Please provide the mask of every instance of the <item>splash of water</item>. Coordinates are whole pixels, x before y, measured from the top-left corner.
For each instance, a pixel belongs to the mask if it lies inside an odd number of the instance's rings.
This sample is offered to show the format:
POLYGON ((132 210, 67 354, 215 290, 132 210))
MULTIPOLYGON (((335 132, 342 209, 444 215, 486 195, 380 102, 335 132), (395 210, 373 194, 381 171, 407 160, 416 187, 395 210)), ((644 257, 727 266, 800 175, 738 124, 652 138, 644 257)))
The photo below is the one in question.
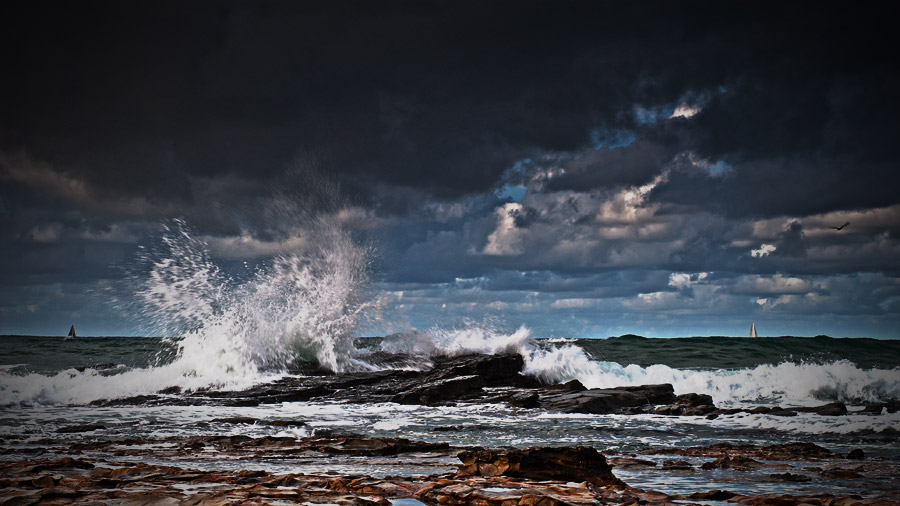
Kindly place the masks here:
POLYGON ((259 268, 249 280, 238 282, 222 274, 219 268, 210 260, 202 242, 193 238, 184 222, 179 220, 168 228, 164 240, 170 254, 154 262, 147 284, 139 294, 147 304, 148 314, 167 325, 177 323, 186 327, 187 333, 180 343, 180 354, 170 366, 180 366, 189 373, 216 379, 229 376, 253 376, 260 372, 285 370, 298 360, 313 360, 336 372, 372 368, 357 357, 353 342, 353 331, 362 312, 372 305, 362 298, 367 281, 368 251, 356 244, 348 232, 337 227, 321 227, 309 232, 316 246, 307 250, 278 256, 266 267, 259 268))

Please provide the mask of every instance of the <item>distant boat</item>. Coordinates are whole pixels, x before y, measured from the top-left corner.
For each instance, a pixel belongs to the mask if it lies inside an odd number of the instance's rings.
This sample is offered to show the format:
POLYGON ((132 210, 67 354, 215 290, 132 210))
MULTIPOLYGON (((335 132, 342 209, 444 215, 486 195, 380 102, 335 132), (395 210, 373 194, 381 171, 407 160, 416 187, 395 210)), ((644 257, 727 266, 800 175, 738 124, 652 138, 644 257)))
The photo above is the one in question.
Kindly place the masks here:
POLYGON ((74 327, 74 325, 72 325, 68 334, 66 338, 65 337, 66 340, 75 338, 76 337, 76 333, 74 327))
POLYGON ((757 332, 755 325, 755 322, 752 322, 751 325, 750 332, 750 336, 751 338, 755 338, 758 337, 757 332))

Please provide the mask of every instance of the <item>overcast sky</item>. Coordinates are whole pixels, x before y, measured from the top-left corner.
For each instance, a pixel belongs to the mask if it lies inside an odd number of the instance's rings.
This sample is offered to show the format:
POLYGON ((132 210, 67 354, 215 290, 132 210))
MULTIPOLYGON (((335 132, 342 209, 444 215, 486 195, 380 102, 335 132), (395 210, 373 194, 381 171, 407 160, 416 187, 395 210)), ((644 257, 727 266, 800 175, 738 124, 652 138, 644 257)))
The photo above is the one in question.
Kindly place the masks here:
POLYGON ((253 268, 304 243, 303 228, 265 211, 275 197, 301 200, 315 213, 330 214, 373 249, 372 296, 383 298, 385 318, 358 330, 368 335, 485 321, 511 327, 526 324, 538 336, 602 337, 631 333, 653 336, 746 335, 753 320, 762 335, 900 336, 900 145, 896 22, 875 2, 835 8, 778 2, 227 2, 4 2, 0 41, 0 333, 64 334, 72 322, 85 335, 140 335, 138 317, 105 297, 127 293, 140 247, 151 248, 167 220, 183 217, 225 271, 253 268))

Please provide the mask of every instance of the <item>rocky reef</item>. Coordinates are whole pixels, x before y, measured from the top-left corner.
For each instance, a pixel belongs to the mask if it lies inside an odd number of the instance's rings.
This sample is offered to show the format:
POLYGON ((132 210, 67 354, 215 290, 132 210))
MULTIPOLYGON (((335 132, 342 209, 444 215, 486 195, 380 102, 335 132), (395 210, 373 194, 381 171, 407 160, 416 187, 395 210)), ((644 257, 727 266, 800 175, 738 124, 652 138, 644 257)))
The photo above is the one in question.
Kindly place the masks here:
MULTIPOLYGON (((741 504, 849 506, 900 504, 900 491, 888 491, 866 498, 854 495, 824 494, 740 494, 726 490, 712 490, 679 495, 631 487, 616 476, 616 468, 656 467, 654 461, 621 456, 608 459, 591 447, 537 447, 521 449, 451 448, 448 444, 416 442, 398 438, 362 438, 351 436, 313 436, 305 438, 258 438, 223 436, 190 439, 167 451, 169 459, 201 450, 208 452, 212 460, 237 459, 252 462, 258 459, 314 459, 320 473, 277 473, 252 469, 225 469, 214 464, 201 469, 134 462, 135 458, 159 459, 160 441, 99 441, 90 447, 90 456, 8 460, 0 463, 0 506, 16 506, 78 504, 140 506, 282 504, 388 505, 404 499, 403 504, 472 504, 492 506, 533 506, 625 504, 700 504, 717 501, 741 504), (327 471, 348 457, 441 458, 458 455, 456 470, 420 475, 385 475, 380 477, 327 471)), ((808 442, 764 447, 749 445, 727 445, 663 450, 656 453, 708 459, 669 466, 669 471, 716 472, 764 467, 782 472, 768 474, 769 482, 800 481, 818 469, 818 478, 837 483, 875 473, 897 473, 898 468, 881 463, 865 464, 846 469, 847 459, 808 442)), ((86 449, 70 451, 80 455, 86 449)))

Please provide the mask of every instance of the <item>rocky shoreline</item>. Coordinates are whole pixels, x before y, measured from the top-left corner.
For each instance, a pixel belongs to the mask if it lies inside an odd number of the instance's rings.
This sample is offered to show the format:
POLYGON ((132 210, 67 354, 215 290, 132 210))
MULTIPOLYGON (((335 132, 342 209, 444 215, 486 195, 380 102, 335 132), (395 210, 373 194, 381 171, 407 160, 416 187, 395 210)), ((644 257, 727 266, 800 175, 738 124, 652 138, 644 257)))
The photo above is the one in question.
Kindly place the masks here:
POLYGON ((309 504, 373 505, 456 504, 543 506, 591 504, 707 504, 710 500, 738 504, 875 505, 900 504, 900 491, 887 491, 869 496, 830 494, 740 494, 726 490, 710 490, 679 495, 631 487, 616 475, 617 469, 658 468, 672 472, 716 473, 765 468, 765 478, 772 483, 816 478, 834 481, 864 479, 867 474, 900 472, 896 464, 868 463, 837 455, 810 442, 768 446, 728 445, 654 451, 638 456, 607 457, 590 447, 540 447, 521 449, 452 448, 447 443, 426 443, 397 438, 367 438, 331 435, 302 438, 215 436, 185 440, 162 455, 159 450, 168 442, 145 440, 123 441, 96 441, 71 450, 68 458, 25 458, 0 463, 0 506, 58 505, 63 504, 149 506, 255 504, 309 504), (409 476, 344 474, 327 470, 347 457, 419 459, 457 455, 456 471, 409 476), (134 460, 176 456, 206 451, 211 459, 254 461, 262 455, 267 459, 302 458, 318 460, 319 473, 275 473, 262 470, 213 467, 201 469, 143 463, 134 460), (661 466, 646 457, 652 453, 661 456, 676 456, 691 460, 665 460, 661 466))

